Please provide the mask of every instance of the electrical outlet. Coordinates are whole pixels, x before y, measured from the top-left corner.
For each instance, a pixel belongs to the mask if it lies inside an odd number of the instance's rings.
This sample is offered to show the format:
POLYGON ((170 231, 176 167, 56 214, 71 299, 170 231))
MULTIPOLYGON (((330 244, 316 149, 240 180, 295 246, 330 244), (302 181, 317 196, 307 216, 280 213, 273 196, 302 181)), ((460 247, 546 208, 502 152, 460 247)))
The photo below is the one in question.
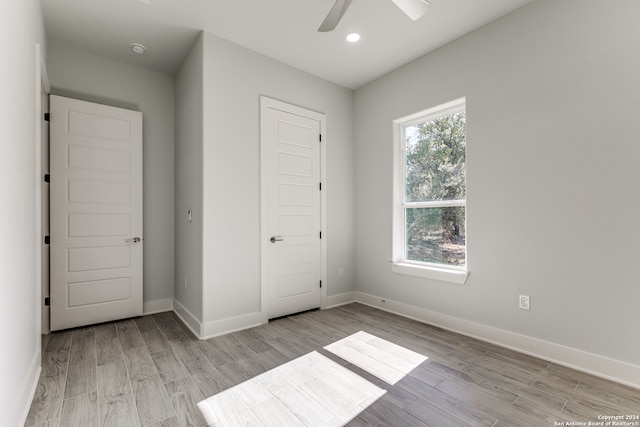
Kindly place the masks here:
POLYGON ((344 268, 339 268, 338 275, 338 277, 343 278, 344 276, 344 268))
POLYGON ((188 285, 188 280, 186 276, 184 278, 184 288, 187 289, 188 285))
POLYGON ((519 298, 519 308, 525 310, 530 310, 530 297, 527 295, 520 295, 519 298))

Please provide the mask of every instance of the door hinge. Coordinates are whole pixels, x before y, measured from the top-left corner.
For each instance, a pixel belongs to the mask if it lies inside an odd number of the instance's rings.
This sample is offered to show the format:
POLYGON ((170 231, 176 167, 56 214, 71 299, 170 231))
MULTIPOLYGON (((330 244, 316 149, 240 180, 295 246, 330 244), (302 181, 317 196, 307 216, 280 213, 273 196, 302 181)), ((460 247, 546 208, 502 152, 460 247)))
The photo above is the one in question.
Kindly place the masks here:
POLYGON ((320 281, 319 286, 321 289, 322 287, 322 281, 320 281))
POLYGON ((322 184, 320 181, 319 185, 319 189, 321 192, 322 188, 322 184))
POLYGON ((44 182, 49 183, 50 183, 50 174, 45 174, 44 177, 44 182))
POLYGON ((50 121, 50 113, 44 113, 44 120, 48 122, 50 121))
POLYGON ((323 135, 319 134, 319 142, 322 142, 322 136, 323 135))
POLYGON ((319 238, 322 239, 322 233, 320 230, 319 234, 319 238))
POLYGON ((46 306, 50 306, 50 297, 45 297, 44 300, 44 305, 46 306))
POLYGON ((44 244, 45 244, 49 245, 50 243, 50 235, 45 235, 44 238, 44 244))

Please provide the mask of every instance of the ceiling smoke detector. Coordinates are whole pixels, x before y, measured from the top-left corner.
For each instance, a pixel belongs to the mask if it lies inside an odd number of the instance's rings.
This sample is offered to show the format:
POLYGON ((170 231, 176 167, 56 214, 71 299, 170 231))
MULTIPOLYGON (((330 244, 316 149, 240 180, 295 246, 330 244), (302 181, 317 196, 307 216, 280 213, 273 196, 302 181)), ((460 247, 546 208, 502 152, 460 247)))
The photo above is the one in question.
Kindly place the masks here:
POLYGON ((144 54, 146 50, 146 48, 144 45, 137 43, 132 43, 130 46, 133 52, 140 55, 144 54))

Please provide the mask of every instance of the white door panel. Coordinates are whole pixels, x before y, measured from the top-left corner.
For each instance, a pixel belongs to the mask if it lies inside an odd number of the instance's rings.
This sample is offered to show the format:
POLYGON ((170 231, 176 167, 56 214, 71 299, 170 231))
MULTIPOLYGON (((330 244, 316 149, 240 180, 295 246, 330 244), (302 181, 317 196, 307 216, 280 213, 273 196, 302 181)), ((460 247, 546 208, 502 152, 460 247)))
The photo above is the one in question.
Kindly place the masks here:
POLYGON ((74 110, 69 110, 68 115, 68 134, 71 136, 79 136, 128 143, 132 141, 132 134, 131 121, 127 118, 122 118, 104 115, 104 111, 95 114, 74 110))
POLYGON ((68 145, 69 154, 68 152, 69 167, 76 169, 87 169, 95 171, 116 172, 121 172, 126 173, 131 172, 131 153, 124 151, 103 149, 95 147, 85 147, 68 145))
POLYGON ((68 237, 95 237, 96 235, 109 236, 116 236, 127 237, 131 235, 131 214, 125 214, 80 213, 70 213, 68 216, 68 237))
POLYGON ((72 249, 68 249, 68 272, 92 272, 96 270, 101 270, 121 268, 131 268, 131 248, 128 246, 118 246, 116 247, 77 247, 72 249))
POLYGON ((321 274, 322 262, 321 237, 321 201, 319 185, 321 181, 321 149, 319 140, 321 123, 316 114, 304 115, 297 109, 296 113, 268 107, 262 109, 261 125, 262 129, 261 149, 263 174, 263 194, 268 199, 262 202, 266 212, 263 221, 263 239, 270 239, 263 247, 263 276, 267 282, 268 300, 268 317, 272 318, 319 307, 321 303, 321 274))
POLYGON ((85 203, 108 204, 122 204, 131 205, 131 182, 109 181, 107 177, 106 179, 102 180, 74 179, 68 179, 67 183, 68 187, 68 203, 85 203))
POLYGON ((109 302, 127 300, 131 298, 131 278, 121 278, 83 282, 77 282, 69 285, 69 308, 79 307, 92 304, 102 304, 109 302))
POLYGON ((51 329, 55 330, 129 317, 142 314, 142 115, 138 112, 55 96, 51 96, 50 148, 51 191, 51 329), (141 241, 131 241, 138 236, 141 241))

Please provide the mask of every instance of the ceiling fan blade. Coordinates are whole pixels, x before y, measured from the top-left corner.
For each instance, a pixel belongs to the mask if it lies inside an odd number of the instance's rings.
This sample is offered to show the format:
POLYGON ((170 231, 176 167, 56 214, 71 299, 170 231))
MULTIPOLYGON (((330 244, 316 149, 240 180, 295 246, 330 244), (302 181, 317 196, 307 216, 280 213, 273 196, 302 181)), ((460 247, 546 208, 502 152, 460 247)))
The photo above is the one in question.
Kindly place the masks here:
POLYGON ((320 32, 328 32, 334 30, 340 20, 352 2, 352 0, 337 0, 320 26, 317 31, 320 32))
POLYGON ((431 5, 430 1, 424 0, 392 0, 395 4, 398 7, 408 16, 413 20, 417 20, 425 14, 431 5))

